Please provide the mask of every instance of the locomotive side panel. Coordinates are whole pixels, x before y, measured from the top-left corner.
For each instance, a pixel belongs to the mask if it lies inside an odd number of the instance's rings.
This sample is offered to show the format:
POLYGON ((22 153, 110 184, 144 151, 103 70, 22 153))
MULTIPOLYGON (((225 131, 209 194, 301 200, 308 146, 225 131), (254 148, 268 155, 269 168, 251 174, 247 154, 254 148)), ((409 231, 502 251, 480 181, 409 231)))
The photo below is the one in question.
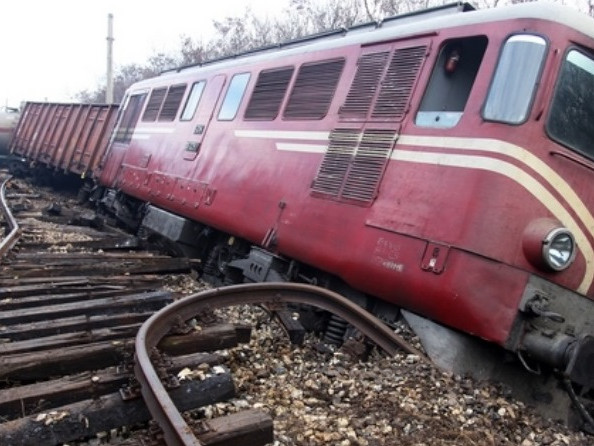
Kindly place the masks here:
MULTIPOLYGON (((591 184, 592 168, 547 135, 544 123, 561 57, 569 41, 593 47, 586 27, 570 31, 567 24, 555 24, 531 10, 535 17, 503 19, 496 10, 454 23, 430 22, 425 27, 403 26, 402 34, 361 41, 353 38, 262 56, 186 70, 140 83, 130 92, 146 90, 148 101, 126 145, 113 144, 102 181, 134 197, 338 277, 356 289, 413 310, 428 317, 519 352, 526 349, 541 359, 558 357, 557 345, 569 347, 561 356, 583 359, 590 349, 591 327, 578 320, 585 337, 568 335, 570 322, 557 322, 562 343, 544 338, 550 289, 533 283, 553 282, 588 308, 592 308, 593 256, 592 195, 583 188, 591 184), (205 91, 208 120, 159 120, 171 91, 183 85, 182 105, 191 100, 190 86, 205 80, 205 91), (217 74, 226 78, 220 89, 211 87, 217 74), (573 169, 560 164, 575 161, 573 169)), ((183 116, 185 105, 173 112, 183 116)))

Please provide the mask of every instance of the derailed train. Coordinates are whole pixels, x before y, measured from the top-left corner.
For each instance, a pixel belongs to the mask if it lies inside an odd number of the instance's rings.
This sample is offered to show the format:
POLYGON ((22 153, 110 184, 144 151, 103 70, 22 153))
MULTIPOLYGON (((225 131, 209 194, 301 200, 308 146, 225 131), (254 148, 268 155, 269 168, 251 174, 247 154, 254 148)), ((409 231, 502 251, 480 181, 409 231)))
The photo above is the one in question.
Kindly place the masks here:
POLYGON ((14 107, 0 107, 0 165, 11 166, 21 161, 18 157, 11 155, 9 150, 13 135, 19 120, 20 114, 19 109, 14 107))
MULTIPOLYGON (((402 308, 427 342, 443 340, 443 333, 466 333, 501 347, 529 369, 553 370, 571 382, 571 394, 587 421, 587 407, 580 403, 594 385, 594 205, 594 20, 563 7, 533 3, 479 11, 461 3, 306 39, 202 65, 181 68, 133 85, 126 94, 107 150, 95 175, 100 188, 99 203, 131 226, 175 243, 176 247, 202 260, 202 273, 223 283, 276 280, 306 281, 338 289, 390 323, 402 308)), ((344 332, 339 320, 326 320, 329 337, 340 338, 344 332)), ((451 343, 446 350, 462 349, 463 343, 451 343)))

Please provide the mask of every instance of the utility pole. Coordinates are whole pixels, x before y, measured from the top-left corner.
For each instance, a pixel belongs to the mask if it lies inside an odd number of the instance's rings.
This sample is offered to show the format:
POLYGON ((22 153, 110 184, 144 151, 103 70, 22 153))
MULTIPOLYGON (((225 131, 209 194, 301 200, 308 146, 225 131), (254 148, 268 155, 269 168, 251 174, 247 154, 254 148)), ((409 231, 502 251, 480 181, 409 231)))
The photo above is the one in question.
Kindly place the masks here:
POLYGON ((107 47, 107 71, 106 75, 107 79, 106 88, 106 103, 111 105, 114 101, 113 74, 113 43, 114 39, 113 34, 113 14, 109 13, 108 16, 108 24, 107 47))

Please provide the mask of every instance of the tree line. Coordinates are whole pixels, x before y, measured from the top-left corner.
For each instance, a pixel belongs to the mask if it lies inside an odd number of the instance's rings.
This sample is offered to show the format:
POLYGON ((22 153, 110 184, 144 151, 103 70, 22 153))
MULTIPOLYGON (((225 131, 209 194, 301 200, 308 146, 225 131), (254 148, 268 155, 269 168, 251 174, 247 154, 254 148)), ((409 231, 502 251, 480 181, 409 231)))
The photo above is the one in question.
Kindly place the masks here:
MULTIPOLYGON (((289 0, 288 5, 279 17, 269 18, 259 17, 248 8, 241 15, 228 17, 213 21, 215 32, 213 37, 207 42, 196 40, 189 36, 180 36, 179 50, 173 54, 159 53, 153 54, 144 64, 125 64, 115 69, 114 76, 114 99, 116 103, 121 101, 127 88, 134 83, 143 79, 153 77, 166 70, 216 59, 326 31, 347 28, 360 23, 378 21, 385 17, 416 11, 445 4, 450 2, 446 0, 327 0, 323 2, 316 0, 289 0)), ((81 91, 76 96, 78 101, 86 103, 99 103, 105 101, 105 84, 90 90, 81 91)), ((594 17, 594 0, 576 0, 580 9, 594 17)), ((501 0, 478 0, 477 5, 480 9, 497 7, 501 0)), ((511 0, 511 4, 527 2, 533 0, 511 0)))

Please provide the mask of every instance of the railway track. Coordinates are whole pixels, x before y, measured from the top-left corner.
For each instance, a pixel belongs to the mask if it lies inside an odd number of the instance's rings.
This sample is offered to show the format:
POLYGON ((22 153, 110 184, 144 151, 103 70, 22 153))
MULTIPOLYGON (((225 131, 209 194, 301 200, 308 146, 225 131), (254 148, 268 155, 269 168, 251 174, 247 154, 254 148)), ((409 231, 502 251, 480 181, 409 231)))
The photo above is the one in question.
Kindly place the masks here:
MULTIPOLYGON (((262 305, 273 310, 281 321, 286 320, 282 315, 286 304, 304 304, 320 308, 332 312, 347 321, 389 354, 395 354, 399 349, 418 354, 411 346, 372 316, 353 303, 338 294, 309 285, 264 283, 240 285, 205 291, 175 302, 158 312, 143 324, 136 338, 136 375, 141 384, 142 393, 154 418, 162 428, 167 445, 204 445, 195 435, 177 409, 175 403, 167 392, 157 371, 151 361, 151 354, 168 332, 181 320, 188 320, 198 314, 218 308, 240 305, 262 305)), ((295 328, 291 323, 286 323, 288 332, 295 328)))
POLYGON ((2 205, 7 236, 3 240, 0 250, 3 256, 0 272, 0 407, 0 445, 43 444, 56 444, 87 437, 121 426, 121 420, 144 421, 148 414, 128 418, 132 405, 125 407, 118 401, 120 388, 134 378, 129 366, 132 362, 134 337, 141 323, 154 312, 173 300, 174 294, 162 288, 164 274, 189 272, 189 261, 129 249, 136 244, 134 238, 112 231, 101 231, 88 227, 65 224, 75 216, 64 209, 59 212, 55 203, 50 207, 50 213, 41 211, 48 206, 38 194, 13 186, 7 191, 5 181, 2 188, 2 205), (119 415, 120 419, 104 417, 101 423, 81 423, 86 429, 80 429, 81 421, 107 410, 119 415), (14 217, 8 209, 9 204, 16 210, 14 217), (102 398, 113 402, 98 403, 102 398))
POLYGON ((163 288, 167 275, 190 272, 190 261, 143 251, 135 238, 108 228, 100 230, 89 226, 101 226, 95 219, 45 201, 35 193, 12 186, 8 191, 4 181, 1 200, 4 216, 5 236, 0 247, 3 259, 0 270, 0 445, 50 445, 85 441, 91 438, 111 438, 111 443, 187 445, 264 445, 273 442, 273 421, 266 411, 250 409, 216 418, 197 420, 183 412, 234 398, 237 389, 221 354, 211 353, 250 341, 251 327, 245 324, 229 323, 213 315, 214 309, 239 305, 261 305, 276 319, 295 343, 303 339, 303 328, 293 320, 285 305, 294 303, 311 305, 333 312, 348 321, 390 354, 402 349, 418 353, 396 335, 341 296, 312 286, 292 284, 251 284, 209 290, 182 298, 163 288), (152 417, 157 422, 136 435, 131 426, 146 426, 152 417), (188 371, 197 371, 200 379, 187 379, 188 371))

